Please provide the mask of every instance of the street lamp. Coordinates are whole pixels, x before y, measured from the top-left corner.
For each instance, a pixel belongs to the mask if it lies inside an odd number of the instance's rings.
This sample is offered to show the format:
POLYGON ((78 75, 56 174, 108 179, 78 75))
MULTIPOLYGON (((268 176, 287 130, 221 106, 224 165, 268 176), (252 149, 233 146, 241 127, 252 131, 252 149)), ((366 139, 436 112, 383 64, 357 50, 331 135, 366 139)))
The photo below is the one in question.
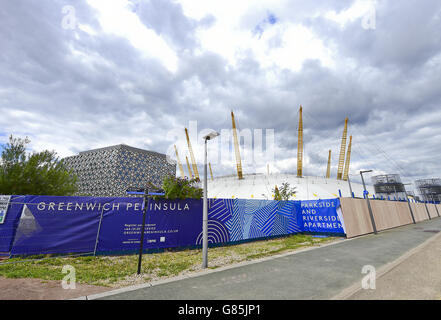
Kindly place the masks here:
POLYGON ((204 179, 203 202, 203 240, 202 253, 203 255, 202 268, 208 268, 208 200, 207 183, 208 179, 207 178, 208 174, 207 165, 207 141, 215 138, 220 135, 218 132, 213 131, 204 137, 205 150, 204 163, 204 179))
POLYGON ((369 194, 366 188, 365 182, 363 177, 363 173, 369 173, 373 171, 374 170, 368 170, 364 171, 360 171, 360 173, 364 189, 364 192, 366 196, 367 203, 370 216, 373 229, 374 233, 377 234, 377 231, 375 222, 374 218, 370 204, 369 198, 369 194))
POLYGON ((374 170, 368 170, 364 171, 360 171, 360 173, 364 189, 366 195, 367 191, 363 175, 363 173, 369 173, 373 171, 374 170))

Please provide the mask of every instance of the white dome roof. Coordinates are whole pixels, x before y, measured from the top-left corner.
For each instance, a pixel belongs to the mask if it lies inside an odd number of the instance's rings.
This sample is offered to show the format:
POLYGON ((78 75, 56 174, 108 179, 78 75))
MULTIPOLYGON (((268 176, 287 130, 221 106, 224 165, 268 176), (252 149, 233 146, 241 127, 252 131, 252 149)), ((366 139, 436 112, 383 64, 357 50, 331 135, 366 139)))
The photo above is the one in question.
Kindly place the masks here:
MULTIPOLYGON (((346 181, 331 179, 326 179, 322 177, 307 177, 299 178, 294 174, 249 174, 244 176, 244 180, 239 180, 236 175, 232 176, 226 176, 208 180, 208 198, 222 198, 229 199, 233 198, 250 199, 256 199, 273 200, 273 190, 276 185, 280 187, 283 183, 288 182, 291 188, 295 186, 296 194, 291 200, 307 200, 330 199, 339 197, 339 189, 343 197, 350 197, 350 191, 348 182, 346 181)), ((357 183, 351 182, 352 190, 355 193, 355 197, 363 198, 363 185, 357 183)), ((366 186, 369 193, 370 197, 374 194, 374 190, 372 186, 366 186)))

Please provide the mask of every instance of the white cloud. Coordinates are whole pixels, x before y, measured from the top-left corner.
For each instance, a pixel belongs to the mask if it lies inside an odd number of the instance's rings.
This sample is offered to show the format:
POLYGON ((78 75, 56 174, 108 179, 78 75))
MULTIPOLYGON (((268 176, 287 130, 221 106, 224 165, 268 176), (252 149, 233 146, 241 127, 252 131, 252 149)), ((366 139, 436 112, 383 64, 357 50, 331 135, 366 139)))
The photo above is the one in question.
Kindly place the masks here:
POLYGON ((78 28, 81 30, 92 36, 96 36, 97 34, 96 30, 94 30, 91 26, 84 24, 80 24, 79 23, 78 28))
POLYGON ((99 11, 99 21, 104 31, 128 39, 132 45, 145 55, 149 57, 154 57, 160 60, 168 70, 174 72, 177 70, 178 58, 175 52, 170 48, 162 37, 156 34, 153 30, 149 29, 141 22, 139 18, 129 7, 127 1, 123 0, 87 0, 88 4, 99 11))
POLYGON ((330 49, 326 48, 324 44, 308 27, 286 19, 282 20, 278 19, 275 24, 265 24, 261 38, 255 34, 254 29, 261 21, 267 18, 268 13, 275 11, 274 15, 277 17, 277 12, 282 11, 285 1, 276 4, 272 1, 218 1, 203 1, 181 0, 185 14, 194 18, 200 19, 206 15, 212 15, 216 18, 216 22, 211 28, 198 30, 197 34, 200 41, 202 51, 213 51, 227 59, 231 65, 236 66, 238 59, 251 51, 263 68, 276 67, 299 71, 304 61, 308 59, 315 59, 320 60, 322 64, 328 67, 334 67, 333 57, 330 49), (275 46, 274 41, 281 42, 275 46))
MULTIPOLYGON (((421 4, 418 16, 412 14, 416 0, 408 0, 402 3, 382 2, 378 19, 382 32, 365 32, 359 21, 369 8, 371 1, 302 1, 298 0, 270 1, 238 0, 232 1, 184 0, 167 3, 163 0, 149 0, 151 5, 133 12, 123 0, 81 2, 76 2, 78 30, 58 29, 62 4, 69 0, 61 0, 54 5, 51 0, 43 0, 25 7, 26 0, 6 1, 2 9, 7 13, 0 21, 0 41, 3 45, 0 60, 0 142, 6 141, 7 134, 30 135, 35 150, 54 149, 62 156, 93 148, 123 143, 164 153, 176 143, 184 166, 187 149, 183 128, 196 119, 201 129, 207 127, 219 130, 231 128, 230 107, 235 110, 240 129, 276 129, 276 159, 255 164, 243 163, 247 173, 265 172, 268 161, 272 172, 296 172, 297 112, 300 103, 304 106, 305 135, 304 170, 309 175, 324 175, 328 150, 333 152, 333 177, 336 170, 343 118, 350 116, 350 133, 354 135, 352 169, 374 169, 378 172, 400 171, 372 142, 379 145, 413 177, 439 173, 439 123, 441 51, 437 36, 439 32, 439 19, 432 19, 440 6, 429 2, 421 4), (269 13, 276 17, 276 23, 268 23, 269 13), (166 134, 176 128, 176 137, 166 134), (411 16, 411 25, 402 22, 411 16), (261 33, 253 32, 260 25, 261 33)), ((213 168, 216 176, 235 173, 234 151, 231 158, 213 168)), ((202 157, 201 131, 189 130, 197 136, 191 141, 196 154, 202 157)), ((215 144, 210 144, 210 156, 215 156, 215 144)), ((224 146, 222 152, 234 149, 224 146)))
POLYGON ((346 24, 354 21, 361 18, 370 13, 372 9, 376 8, 377 0, 358 0, 353 3, 353 5, 345 10, 338 12, 334 10, 328 11, 325 15, 326 18, 335 22, 339 24, 343 28, 346 24))

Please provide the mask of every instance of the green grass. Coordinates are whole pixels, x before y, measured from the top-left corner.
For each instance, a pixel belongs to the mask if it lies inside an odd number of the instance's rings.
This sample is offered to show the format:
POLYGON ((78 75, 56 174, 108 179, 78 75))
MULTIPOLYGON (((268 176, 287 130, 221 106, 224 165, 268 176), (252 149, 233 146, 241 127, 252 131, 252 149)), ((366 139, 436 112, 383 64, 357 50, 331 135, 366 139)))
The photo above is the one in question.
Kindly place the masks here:
MULTIPOLYGON (((136 277, 138 255, 113 256, 57 257, 48 259, 28 261, 20 261, 29 259, 16 258, 3 261, 4 262, 19 262, 0 265, 0 277, 11 278, 36 278, 44 280, 61 280, 67 275, 62 273, 63 265, 75 266, 77 283, 115 287, 176 276, 188 272, 200 270, 201 260, 201 249, 179 251, 171 251, 144 255, 142 265, 142 277, 136 277)), ((209 267, 213 269, 230 264, 257 259, 301 248, 309 247, 338 239, 333 237, 325 238, 314 238, 308 235, 294 235, 286 237, 246 243, 222 247, 209 248, 209 267)))

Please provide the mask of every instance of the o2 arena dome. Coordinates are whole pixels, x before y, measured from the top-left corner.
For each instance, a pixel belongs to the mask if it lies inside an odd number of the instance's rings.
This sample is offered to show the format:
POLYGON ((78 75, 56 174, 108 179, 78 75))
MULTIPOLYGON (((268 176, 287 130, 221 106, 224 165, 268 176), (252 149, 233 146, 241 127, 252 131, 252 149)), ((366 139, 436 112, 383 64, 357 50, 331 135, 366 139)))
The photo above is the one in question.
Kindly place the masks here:
MULTIPOLYGON (((251 199, 274 200, 274 187, 280 188, 284 183, 288 183, 290 188, 295 188, 295 195, 292 196, 292 200, 308 200, 331 199, 339 197, 353 197, 364 198, 364 189, 363 185, 359 183, 351 182, 349 176, 349 171, 352 143, 352 136, 349 137, 349 143, 347 143, 348 121, 346 117, 343 133, 340 150, 337 175, 336 179, 331 179, 331 149, 329 153, 326 175, 325 177, 303 176, 303 129, 302 106, 300 106, 299 114, 297 156, 297 174, 283 173, 279 173, 269 174, 269 168, 267 174, 260 173, 250 174, 244 174, 242 170, 242 164, 235 120, 233 111, 231 114, 234 146, 235 150, 237 174, 233 175, 213 178, 211 165, 209 163, 211 179, 208 179, 208 198, 227 199, 235 198, 238 199, 251 199)), ((186 161, 189 175, 187 176, 199 179, 199 175, 187 128, 185 128, 186 137, 192 165, 191 167, 187 156, 186 161)), ((178 151, 175 146, 177 162, 180 170, 181 176, 185 177, 184 170, 179 158, 178 151)), ((366 186, 370 198, 375 192, 373 186, 366 186)))
MULTIPOLYGON (((296 194, 290 199, 295 200, 309 200, 330 199, 340 197, 351 197, 351 193, 348 181, 332 179, 327 179, 323 177, 306 177, 299 178, 294 174, 249 174, 243 175, 243 179, 238 180, 237 175, 220 177, 208 181, 208 198, 229 199, 233 198, 248 199, 257 199, 272 200, 274 197, 274 189, 277 184, 278 189, 284 183, 288 182, 291 188, 295 188, 296 194)), ((363 198, 364 189, 362 184, 351 182, 351 188, 355 197, 363 198)), ((373 187, 367 185, 366 188, 371 196, 374 192, 373 187)))

